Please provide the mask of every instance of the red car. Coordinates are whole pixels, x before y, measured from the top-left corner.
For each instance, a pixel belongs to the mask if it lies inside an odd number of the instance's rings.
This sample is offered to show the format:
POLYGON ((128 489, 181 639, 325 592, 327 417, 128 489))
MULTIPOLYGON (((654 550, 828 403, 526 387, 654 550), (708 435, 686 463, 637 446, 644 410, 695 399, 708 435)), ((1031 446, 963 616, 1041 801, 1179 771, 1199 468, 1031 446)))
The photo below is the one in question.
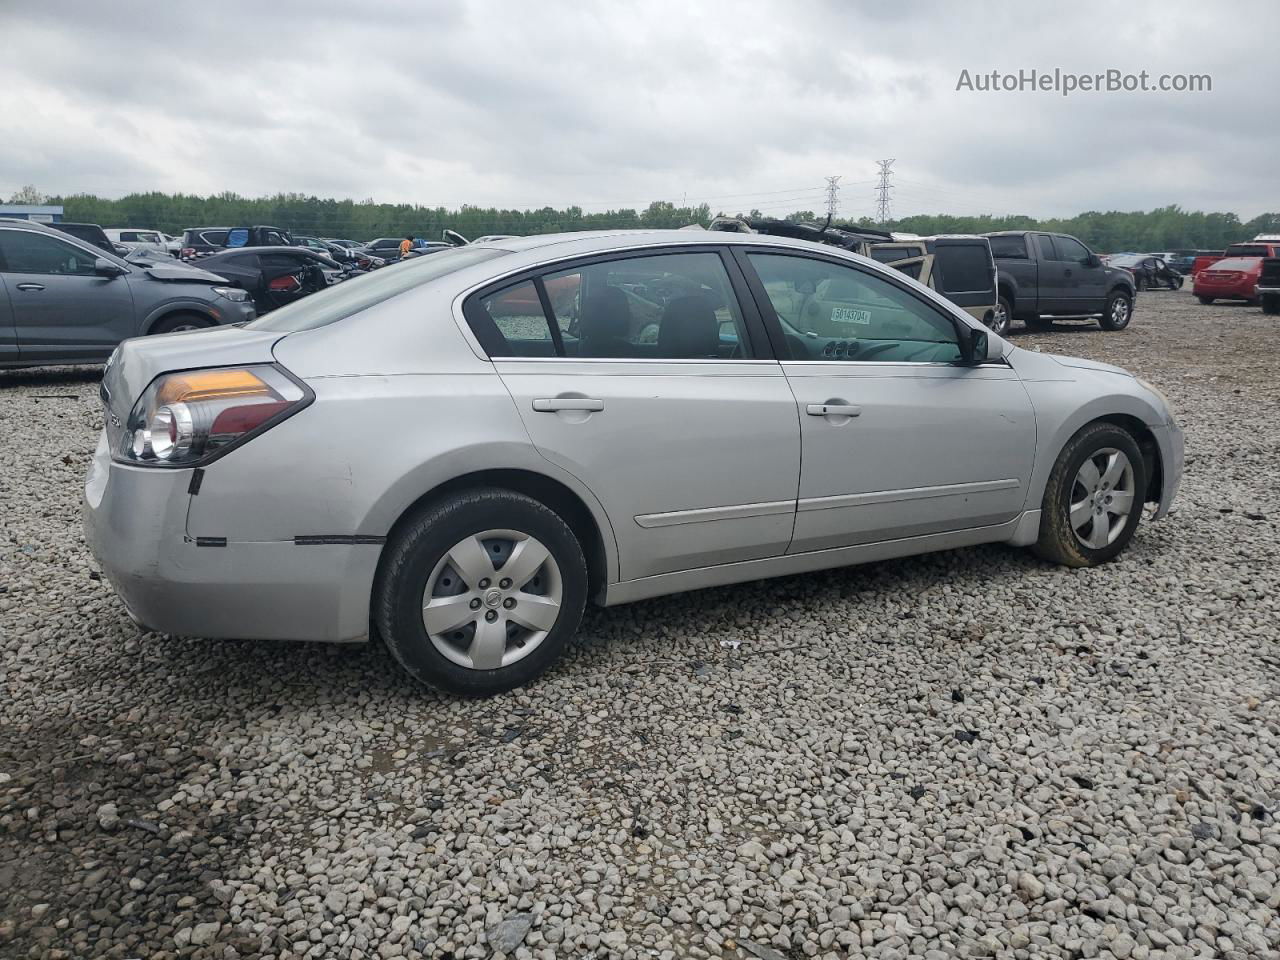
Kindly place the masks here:
POLYGON ((1194 275, 1193 292, 1202 304, 1211 304, 1216 299, 1242 299, 1252 304, 1258 304, 1257 285, 1260 277, 1262 257, 1234 257, 1218 261, 1194 275))
POLYGON ((1275 257, 1280 256, 1280 241, 1259 240, 1229 245, 1222 254, 1202 254, 1195 257, 1191 269, 1191 273, 1193 277, 1203 270, 1225 259, 1243 257, 1275 257))

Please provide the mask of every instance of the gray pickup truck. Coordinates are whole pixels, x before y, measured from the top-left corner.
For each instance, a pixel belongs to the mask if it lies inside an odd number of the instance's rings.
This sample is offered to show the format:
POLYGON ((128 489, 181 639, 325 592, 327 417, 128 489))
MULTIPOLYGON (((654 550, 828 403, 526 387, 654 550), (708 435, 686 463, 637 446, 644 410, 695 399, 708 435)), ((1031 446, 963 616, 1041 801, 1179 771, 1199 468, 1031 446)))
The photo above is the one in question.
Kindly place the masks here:
POLYGON ((998 273, 997 323, 1006 318, 1020 319, 1030 329, 1047 330, 1055 319, 1097 319, 1102 329, 1112 331, 1124 329, 1132 317, 1135 292, 1133 277, 1128 271, 1107 266, 1078 239, 1066 235, 1035 231, 1005 231, 988 234, 998 273))

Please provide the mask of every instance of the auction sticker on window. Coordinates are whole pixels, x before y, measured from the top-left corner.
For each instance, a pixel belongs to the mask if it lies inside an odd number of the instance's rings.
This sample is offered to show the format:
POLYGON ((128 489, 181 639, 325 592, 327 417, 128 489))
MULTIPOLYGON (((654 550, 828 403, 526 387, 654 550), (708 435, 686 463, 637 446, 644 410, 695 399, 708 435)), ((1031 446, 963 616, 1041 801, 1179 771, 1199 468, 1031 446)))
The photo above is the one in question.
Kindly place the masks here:
POLYGON ((831 315, 831 321, 867 325, 871 324, 871 314, 869 310, 844 307, 833 307, 831 315))

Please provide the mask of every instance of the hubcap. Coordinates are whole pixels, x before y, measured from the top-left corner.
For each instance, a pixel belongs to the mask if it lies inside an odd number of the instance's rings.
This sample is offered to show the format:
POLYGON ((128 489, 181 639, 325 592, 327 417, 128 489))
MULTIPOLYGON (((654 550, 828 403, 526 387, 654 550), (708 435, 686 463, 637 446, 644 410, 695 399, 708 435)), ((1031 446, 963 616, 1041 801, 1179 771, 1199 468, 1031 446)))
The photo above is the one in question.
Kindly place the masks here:
POLYGON ((1125 452, 1112 448, 1105 448, 1094 453, 1082 464, 1074 480, 1070 497, 1069 516, 1073 532, 1081 544, 1094 549, 1106 547, 1120 536, 1134 507, 1135 496, 1133 467, 1125 452))
POLYGON ((530 654, 555 626, 561 608, 563 587, 559 568, 549 550, 535 538, 515 530, 491 530, 466 538, 453 546, 436 565, 425 585, 422 608, 423 622, 432 645, 451 662, 470 669, 489 670, 511 665, 530 654))
POLYGON ((1126 300, 1118 297, 1113 303, 1112 308, 1112 321, 1117 325, 1122 325, 1127 322, 1128 314, 1128 305, 1126 300))

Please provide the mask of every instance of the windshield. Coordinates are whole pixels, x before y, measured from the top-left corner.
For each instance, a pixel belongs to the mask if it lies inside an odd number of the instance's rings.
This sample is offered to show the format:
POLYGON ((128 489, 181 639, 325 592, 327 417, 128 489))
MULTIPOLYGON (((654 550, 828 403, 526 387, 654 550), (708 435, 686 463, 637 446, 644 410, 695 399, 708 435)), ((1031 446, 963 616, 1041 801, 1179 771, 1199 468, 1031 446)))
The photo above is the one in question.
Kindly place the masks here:
POLYGON ((281 308, 248 324, 249 328, 273 331, 292 332, 318 328, 362 311, 374 305, 456 271, 506 254, 505 250, 469 248, 451 249, 429 257, 412 260, 347 281, 281 308))

